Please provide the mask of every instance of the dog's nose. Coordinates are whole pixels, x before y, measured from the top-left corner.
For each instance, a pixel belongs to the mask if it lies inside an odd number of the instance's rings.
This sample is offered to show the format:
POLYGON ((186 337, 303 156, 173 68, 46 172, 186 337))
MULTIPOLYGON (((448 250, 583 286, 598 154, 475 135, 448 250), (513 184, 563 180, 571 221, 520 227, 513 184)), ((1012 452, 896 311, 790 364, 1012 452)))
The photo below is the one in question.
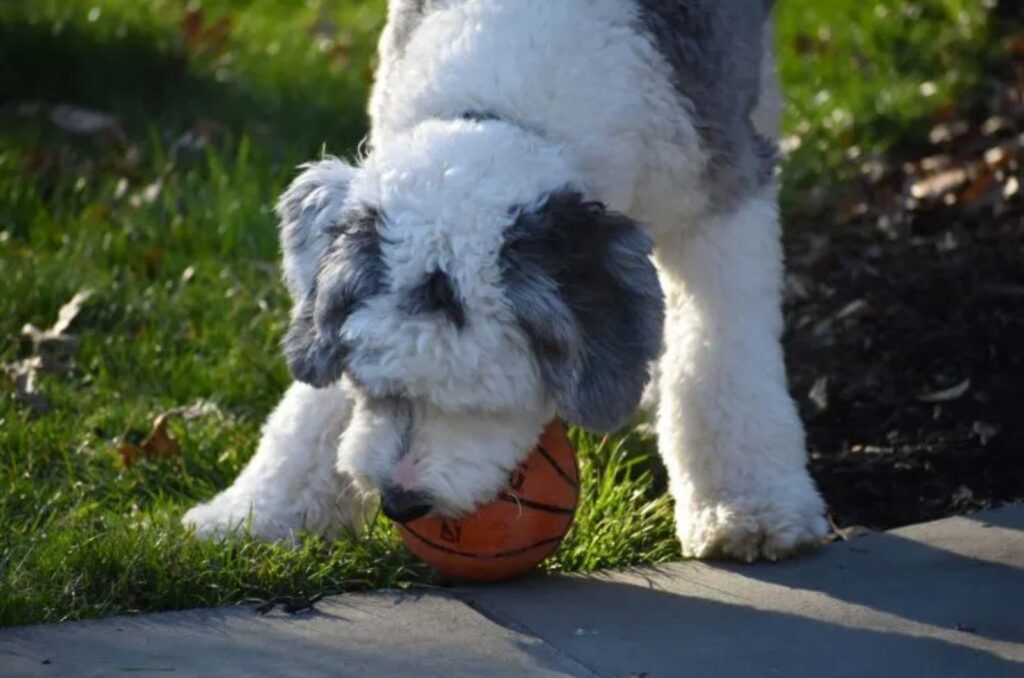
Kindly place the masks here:
POLYGON ((406 490, 401 488, 394 487, 381 491, 381 507, 385 516, 398 523, 406 523, 421 517, 429 513, 432 507, 430 500, 425 494, 415 491, 406 490))

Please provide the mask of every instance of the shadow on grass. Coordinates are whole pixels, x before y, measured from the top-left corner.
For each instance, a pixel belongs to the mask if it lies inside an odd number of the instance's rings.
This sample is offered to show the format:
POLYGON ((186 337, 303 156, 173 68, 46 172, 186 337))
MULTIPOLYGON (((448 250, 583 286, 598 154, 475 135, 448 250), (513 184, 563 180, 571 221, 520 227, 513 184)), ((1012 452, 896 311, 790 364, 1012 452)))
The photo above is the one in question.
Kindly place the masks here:
POLYGON ((97 36, 71 24, 56 34, 50 26, 16 19, 0 21, 0 137, 17 146, 31 136, 23 117, 16 114, 19 105, 29 103, 53 104, 68 103, 115 115, 133 140, 155 129, 161 137, 176 136, 205 120, 223 133, 228 147, 247 135, 276 156, 313 155, 324 145, 338 153, 353 148, 366 130, 365 107, 366 87, 344 76, 330 82, 330 99, 325 99, 322 92, 311 93, 300 84, 272 88, 255 86, 243 80, 220 81, 195 71, 183 46, 160 46, 168 40, 142 30, 115 37, 97 36))

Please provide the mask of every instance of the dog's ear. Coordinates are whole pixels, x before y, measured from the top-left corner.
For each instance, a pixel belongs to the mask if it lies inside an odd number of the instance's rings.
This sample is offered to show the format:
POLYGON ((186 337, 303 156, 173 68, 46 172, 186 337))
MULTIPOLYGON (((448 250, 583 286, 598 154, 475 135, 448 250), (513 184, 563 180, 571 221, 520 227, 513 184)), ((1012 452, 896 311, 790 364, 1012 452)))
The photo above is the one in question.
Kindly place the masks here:
POLYGON ((319 162, 302 165, 302 172, 281 196, 276 206, 276 211, 279 217, 279 236, 283 259, 283 270, 285 282, 295 304, 301 304, 313 285, 320 261, 332 241, 330 233, 342 217, 350 183, 356 170, 338 158, 328 158, 319 162))
POLYGON ((304 289, 305 295, 294 305, 291 323, 284 340, 284 352, 288 365, 296 379, 319 388, 332 384, 341 377, 347 350, 342 334, 343 325, 348 316, 364 301, 384 291, 386 283, 386 271, 381 252, 381 241, 378 229, 379 215, 375 210, 355 207, 324 229, 325 249, 315 263, 316 272, 304 289))
POLYGON ((562 416, 571 423, 595 431, 611 431, 623 425, 637 407, 649 378, 650 364, 661 352, 664 317, 663 295, 651 257, 652 242, 639 225, 626 216, 606 210, 601 203, 586 201, 578 191, 566 190, 549 195, 538 208, 520 212, 507 233, 501 256, 503 280, 513 312, 533 345, 542 374, 562 416))

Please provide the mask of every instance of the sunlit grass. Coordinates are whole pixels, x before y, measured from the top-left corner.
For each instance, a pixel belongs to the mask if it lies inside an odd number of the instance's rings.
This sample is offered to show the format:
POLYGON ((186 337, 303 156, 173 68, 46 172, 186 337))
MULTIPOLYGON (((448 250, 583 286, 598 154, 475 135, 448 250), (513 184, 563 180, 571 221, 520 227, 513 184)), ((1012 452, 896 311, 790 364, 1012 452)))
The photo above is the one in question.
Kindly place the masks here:
MULTIPOLYGON (((297 163, 323 152, 349 153, 365 132, 364 110, 375 37, 383 19, 381 0, 290 3, 280 0, 202 2, 203 31, 229 21, 226 40, 187 38, 184 1, 33 0, 0 6, 0 364, 24 355, 19 333, 25 322, 48 327, 62 304, 83 287, 94 291, 73 329, 80 343, 70 374, 45 376, 41 385, 54 410, 35 419, 17 402, 6 378, 0 401, 0 625, 69 619, 133 611, 180 608, 257 598, 434 582, 431 574, 408 555, 382 519, 363 538, 329 543, 310 537, 298 548, 240 540, 212 545, 191 540, 177 523, 184 509, 230 483, 255 449, 260 424, 289 382, 277 348, 287 320, 286 299, 276 271, 277 245, 271 204, 297 163), (117 451, 122 440, 141 440, 160 412, 199 401, 210 403, 204 416, 170 424, 182 454, 126 466, 117 451), (74 136, 48 121, 47 107, 60 102, 117 115, 124 137, 74 136)), ((905 136, 907 125, 974 81, 970 61, 984 44, 984 12, 978 2, 950 0, 913 4, 918 14, 848 0, 822 3, 782 2, 779 43, 793 101, 787 125, 803 142, 786 169, 791 201, 809 186, 847 177, 850 148, 884 149, 905 136)), ((650 439, 637 433, 607 439, 578 434, 585 488, 575 528, 548 568, 575 571, 664 561, 678 556, 663 478, 650 439)))

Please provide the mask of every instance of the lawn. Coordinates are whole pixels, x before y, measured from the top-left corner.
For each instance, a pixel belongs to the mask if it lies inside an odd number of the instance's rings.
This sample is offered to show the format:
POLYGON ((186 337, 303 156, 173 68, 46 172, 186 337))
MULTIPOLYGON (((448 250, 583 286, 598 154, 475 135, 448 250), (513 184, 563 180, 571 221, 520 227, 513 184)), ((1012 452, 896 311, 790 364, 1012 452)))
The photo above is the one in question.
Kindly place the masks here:
MULTIPOLYGON (((364 102, 372 76, 374 42, 383 18, 383 0, 235 1, 34 0, 0 3, 0 364, 14 365, 34 352, 21 327, 51 328, 62 306, 83 289, 91 292, 68 330, 76 341, 54 341, 72 364, 40 374, 35 404, 18 398, 12 377, 0 378, 0 626, 379 587, 436 583, 431 574, 408 555, 382 518, 359 540, 329 543, 310 537, 296 548, 239 540, 217 544, 196 542, 178 524, 183 510, 229 484, 255 449, 260 424, 290 381, 277 347, 287 320, 286 295, 279 280, 272 204, 298 163, 326 152, 350 155, 365 132, 364 102), (178 408, 162 445, 144 443, 158 416, 178 408)), ((794 228, 825 227, 861 159, 922 145, 927 131, 919 121, 979 90, 990 44, 987 2, 938 0, 916 3, 789 0, 781 3, 778 44, 790 97, 784 200, 794 228)), ((548 568, 573 572, 677 558, 663 475, 652 459, 653 442, 640 431, 601 439, 577 432, 585 491, 575 528, 548 568)))

